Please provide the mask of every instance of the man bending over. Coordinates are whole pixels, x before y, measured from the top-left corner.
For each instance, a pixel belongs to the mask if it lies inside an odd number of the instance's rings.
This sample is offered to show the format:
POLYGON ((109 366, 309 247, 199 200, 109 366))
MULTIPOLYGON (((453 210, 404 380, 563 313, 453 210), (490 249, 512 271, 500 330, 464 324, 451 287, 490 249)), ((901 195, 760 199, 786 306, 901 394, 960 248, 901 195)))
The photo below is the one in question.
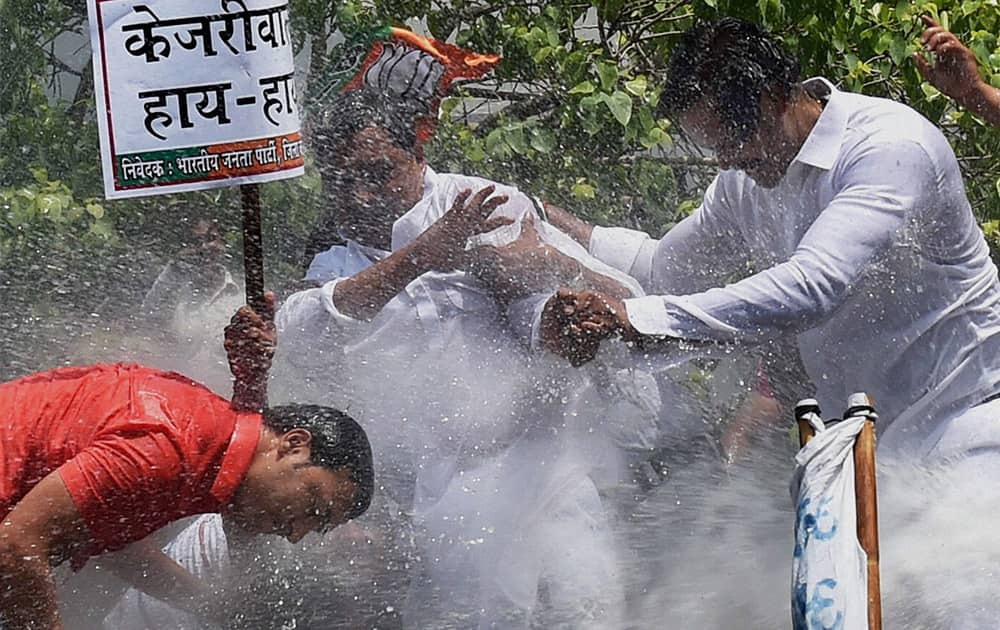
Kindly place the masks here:
MULTIPOLYGON (((364 513, 371 501, 373 478, 370 444, 363 429, 347 415, 333 409, 305 404, 243 412, 262 378, 261 362, 242 362, 231 367, 248 381, 238 385, 233 403, 181 375, 130 364, 72 367, 34 374, 0 386, 0 608, 2 628, 61 628, 51 568, 69 559, 77 569, 91 556, 120 549, 177 520, 200 513, 222 512, 249 531, 281 535, 296 543, 308 532, 328 530, 364 513)), ((197 598, 200 583, 158 551, 140 547, 137 552, 152 570, 127 572, 125 577, 153 595, 181 592, 197 598)))

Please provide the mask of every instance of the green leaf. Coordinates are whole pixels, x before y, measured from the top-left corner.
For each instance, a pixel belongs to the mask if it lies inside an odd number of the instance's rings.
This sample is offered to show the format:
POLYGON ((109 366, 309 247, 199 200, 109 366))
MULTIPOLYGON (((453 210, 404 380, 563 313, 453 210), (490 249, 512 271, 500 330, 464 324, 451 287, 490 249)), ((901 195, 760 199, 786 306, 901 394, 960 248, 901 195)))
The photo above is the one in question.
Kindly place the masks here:
POLYGON ((454 97, 446 97, 441 102, 441 111, 442 117, 449 117, 451 114, 461 101, 461 99, 454 97))
POLYGON ((596 191, 594 187, 584 181, 579 181, 572 186, 572 194, 576 197, 582 199, 594 199, 596 195, 596 191))
POLYGON ((980 1, 967 1, 962 3, 961 8, 963 16, 966 17, 975 13, 981 8, 982 2, 980 1))
POLYGON ((550 56, 553 52, 553 48, 547 46, 538 49, 532 58, 535 63, 540 63, 550 56))
POLYGON ((505 157, 509 152, 509 148, 507 144, 504 140, 504 134, 502 129, 498 128, 492 130, 485 139, 485 149, 489 154, 500 157, 505 157))
POLYGON ((42 194, 37 200, 38 208, 42 214, 48 214, 54 218, 59 218, 64 205, 64 200, 61 196, 53 194, 42 194))
POLYGON ((465 155, 466 158, 473 162, 480 162, 484 160, 486 156, 485 152, 480 146, 475 146, 471 148, 466 150, 465 155))
POLYGON ((104 207, 100 204, 91 202, 86 204, 85 208, 87 213, 96 219, 102 219, 105 213, 104 207))
POLYGON ((606 93, 601 92, 593 95, 585 96, 580 100, 580 106, 586 110, 591 110, 595 108, 600 104, 607 101, 608 97, 606 93))
POLYGON ((616 91, 610 95, 606 101, 607 106, 617 121, 623 126, 627 126, 631 118, 632 112, 632 100, 627 94, 621 91, 616 91))
POLYGON ((648 133, 650 129, 657 126, 650 108, 643 107, 639 109, 639 124, 644 133, 648 133))
POLYGON ((546 33, 547 43, 552 47, 558 47, 561 43, 558 31, 553 27, 551 26, 546 29, 546 33))
POLYGON ((596 88, 590 81, 584 81, 579 83, 568 91, 568 94, 590 94, 594 92, 596 88))
POLYGON ((114 238, 115 234, 113 226, 109 221, 102 219, 94 222, 90 227, 89 232, 106 240, 110 240, 114 238))
POLYGON ((533 128, 530 134, 530 146, 535 150, 541 153, 549 153, 558 145, 554 134, 550 130, 539 128, 533 128))
POLYGON ((895 38, 890 44, 888 50, 890 57, 894 63, 898 65, 901 64, 908 54, 908 48, 909 44, 904 38, 895 38))
POLYGON ((668 134, 657 127, 652 127, 646 134, 640 138, 640 142, 645 148, 650 149, 669 140, 670 138, 668 134))
POLYGON ((518 125, 507 130, 505 137, 506 140, 509 145, 517 154, 522 155, 529 153, 529 147, 523 126, 518 125))
POLYGON ((629 92, 636 96, 641 97, 645 95, 647 88, 647 82, 645 76, 639 76, 625 83, 625 89, 629 92))
POLYGON ((899 21, 904 22, 908 21, 910 17, 911 4, 910 0, 898 0, 895 10, 896 17, 899 21))
POLYGON ((618 70, 616 65, 609 63, 602 63, 598 65, 597 70, 600 80, 602 89, 609 91, 614 87, 618 79, 618 70))
POLYGON ((688 199, 679 204, 678 209, 678 213, 686 216, 692 214, 700 206, 701 202, 699 199, 688 199))

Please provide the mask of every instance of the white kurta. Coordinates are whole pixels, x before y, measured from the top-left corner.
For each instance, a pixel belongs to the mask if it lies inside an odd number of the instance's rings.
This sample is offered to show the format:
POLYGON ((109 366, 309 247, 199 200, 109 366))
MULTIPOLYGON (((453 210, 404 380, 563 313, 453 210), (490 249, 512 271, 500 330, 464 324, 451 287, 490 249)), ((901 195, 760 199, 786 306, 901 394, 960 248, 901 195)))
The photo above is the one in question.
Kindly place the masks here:
MULTIPOLYGON (((220 514, 206 514, 198 517, 163 548, 163 552, 197 578, 212 586, 224 585, 229 575, 230 559, 228 542, 220 514)), ((215 630, 218 626, 198 616, 178 609, 133 587, 125 593, 104 620, 103 627, 107 630, 137 630, 154 628, 196 630, 215 630)))
POLYGON ((881 416, 882 450, 926 454, 938 443, 946 421, 996 392, 1000 381, 1000 289, 997 272, 966 197, 957 161, 942 132, 912 109, 892 101, 838 91, 824 79, 812 79, 807 87, 830 92, 821 116, 779 185, 764 189, 740 171, 723 171, 711 184, 699 209, 659 240, 621 228, 595 228, 589 249, 596 257, 638 278, 650 296, 626 301, 629 318, 640 332, 695 339, 754 340, 796 330, 804 364, 826 414, 841 414, 848 394, 860 390, 872 394, 881 416), (720 283, 736 274, 745 276, 748 262, 759 272, 724 287, 720 283))
MULTIPOLYGON (((594 384, 594 372, 574 370, 550 356, 531 357, 514 338, 530 336, 531 318, 511 318, 527 329, 513 332, 490 296, 464 273, 425 273, 389 302, 371 322, 359 322, 339 312, 333 299, 334 286, 388 254, 350 243, 316 256, 307 277, 325 284, 290 296, 277 314, 280 359, 293 366, 290 379, 296 395, 347 409, 366 425, 380 470, 379 481, 400 502, 413 505, 416 542, 423 561, 423 575, 414 581, 404 618, 411 628, 460 623, 460 627, 521 627, 532 616, 540 581, 549 580, 551 598, 547 613, 562 606, 579 610, 565 613, 573 626, 615 627, 621 596, 606 518, 591 479, 614 465, 614 442, 653 443, 658 400, 654 381, 641 373, 605 371, 597 378, 628 382, 636 395, 634 405, 608 399, 594 384), (610 436, 604 415, 615 404, 614 427, 610 436)), ((427 169, 423 199, 394 224, 392 248, 405 246, 446 212, 461 189, 477 190, 492 183, 478 178, 434 173, 427 169)), ((595 260, 568 237, 541 223, 537 225, 545 241, 642 294, 635 280, 595 260)), ((532 200, 514 188, 497 185, 497 193, 511 197, 496 213, 517 218, 535 210, 532 200)), ((612 388, 616 397, 625 387, 612 388)))

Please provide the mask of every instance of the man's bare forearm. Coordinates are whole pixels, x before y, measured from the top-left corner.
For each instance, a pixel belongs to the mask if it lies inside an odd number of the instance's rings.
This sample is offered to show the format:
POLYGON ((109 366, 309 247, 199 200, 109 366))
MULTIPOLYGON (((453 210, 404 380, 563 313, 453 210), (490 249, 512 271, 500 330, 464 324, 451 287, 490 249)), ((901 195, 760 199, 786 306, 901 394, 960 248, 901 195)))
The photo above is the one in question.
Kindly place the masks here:
POLYGON ((549 222, 555 227, 569 235, 584 247, 589 249, 593 226, 565 210, 556 206, 545 204, 546 212, 549 222))
POLYGON ((609 277, 585 268, 582 274, 586 288, 603 293, 622 300, 629 298, 634 297, 630 289, 617 281, 609 277))
POLYGON ((956 100, 970 111, 983 118, 993 126, 1000 127, 1000 92, 987 83, 980 81, 975 88, 956 100))
POLYGON ((333 296, 334 305, 344 314, 355 319, 368 321, 374 318, 390 300, 401 292, 412 281, 429 270, 429 266, 420 262, 419 250, 412 245, 401 249, 368 268, 337 284, 333 296))
POLYGON ((232 408, 237 411, 246 412, 261 413, 267 406, 267 382, 266 375, 261 379, 248 380, 240 378, 234 378, 233 389, 233 395, 231 401, 232 408))
POLYGON ((3 544, 0 549, 0 602, 0 626, 6 630, 62 630, 63 626, 59 618, 55 587, 48 564, 47 552, 38 545, 3 544))
POLYGON ((143 592, 176 607, 198 615, 203 615, 212 612, 209 607, 213 600, 212 591, 206 583, 195 576, 147 540, 136 542, 125 550, 109 556, 106 560, 114 573, 143 592))

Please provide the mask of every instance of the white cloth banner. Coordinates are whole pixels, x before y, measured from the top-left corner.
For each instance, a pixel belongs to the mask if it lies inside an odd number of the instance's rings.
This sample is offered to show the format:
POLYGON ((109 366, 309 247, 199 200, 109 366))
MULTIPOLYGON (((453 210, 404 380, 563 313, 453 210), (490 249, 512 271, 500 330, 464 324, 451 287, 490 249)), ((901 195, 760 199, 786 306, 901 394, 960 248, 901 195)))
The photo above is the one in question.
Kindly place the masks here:
POLYGON ((88 0, 95 86, 106 198, 110 199, 188 191, 281 179, 301 175, 305 169, 295 84, 293 49, 288 0, 185 0, 88 0))
POLYGON ((818 433, 796 456, 796 466, 791 485, 791 494, 796 507, 795 545, 791 589, 791 603, 794 630, 864 630, 867 626, 867 579, 866 556, 857 538, 853 445, 865 422, 863 417, 849 419, 818 433))

